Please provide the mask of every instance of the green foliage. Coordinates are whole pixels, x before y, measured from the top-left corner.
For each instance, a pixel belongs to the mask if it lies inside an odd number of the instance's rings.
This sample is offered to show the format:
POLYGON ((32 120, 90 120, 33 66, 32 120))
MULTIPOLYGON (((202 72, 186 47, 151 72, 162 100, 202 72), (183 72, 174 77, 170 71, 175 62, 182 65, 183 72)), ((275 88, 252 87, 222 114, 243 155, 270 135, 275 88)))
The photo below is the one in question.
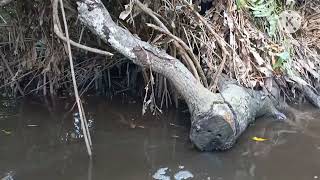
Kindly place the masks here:
POLYGON ((263 27, 267 27, 267 31, 270 37, 271 36, 275 36, 278 24, 278 18, 279 20, 278 12, 282 9, 280 4, 275 0, 238 0, 236 1, 238 9, 245 7, 246 7, 252 11, 252 13, 253 17, 262 19, 263 25, 263 27))
POLYGON ((283 51, 285 52, 280 53, 276 56, 278 56, 276 63, 273 65, 273 69, 282 69, 283 71, 285 63, 289 61, 290 57, 290 53, 287 51, 283 51))
POLYGON ((269 24, 268 34, 271 36, 273 36, 277 33, 276 32, 277 29, 279 16, 276 14, 272 14, 271 16, 267 17, 267 20, 269 24))
POLYGON ((274 6, 275 6, 274 0, 249 0, 249 8, 254 12, 252 12, 254 17, 267 17, 271 16, 274 12, 275 8, 274 6))
POLYGON ((252 12, 254 17, 259 18, 266 18, 268 24, 265 24, 266 27, 268 27, 267 31, 270 36, 274 36, 275 34, 278 20, 278 16, 276 13, 277 5, 275 1, 273 0, 251 0, 251 2, 249 8, 254 12, 252 12))
POLYGON ((236 4, 238 9, 243 9, 241 8, 247 7, 247 1, 245 0, 236 0, 236 4))

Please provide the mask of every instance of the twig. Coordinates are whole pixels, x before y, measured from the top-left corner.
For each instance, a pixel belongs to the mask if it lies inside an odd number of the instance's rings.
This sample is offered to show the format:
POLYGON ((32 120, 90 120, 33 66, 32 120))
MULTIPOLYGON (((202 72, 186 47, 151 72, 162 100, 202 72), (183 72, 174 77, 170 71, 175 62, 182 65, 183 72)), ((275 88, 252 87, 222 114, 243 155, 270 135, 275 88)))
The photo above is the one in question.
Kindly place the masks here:
POLYGON ((179 38, 172 34, 169 30, 159 19, 151 9, 147 7, 138 0, 135 0, 135 4, 143 11, 151 17, 153 18, 160 28, 153 25, 149 26, 159 31, 168 35, 175 40, 174 44, 177 48, 178 49, 180 54, 187 60, 189 67, 197 80, 200 80, 200 77, 202 81, 205 87, 209 87, 208 86, 207 80, 201 67, 198 60, 197 59, 190 48, 179 38), (184 52, 187 51, 187 53, 184 52), (199 73, 200 75, 200 76, 199 78, 199 73))
POLYGON ((208 83, 204 73, 200 64, 198 60, 193 53, 191 48, 182 40, 178 37, 172 34, 172 33, 152 24, 148 24, 146 25, 152 28, 169 36, 179 43, 188 53, 190 55, 191 59, 197 70, 205 87, 208 87, 208 83))
MULTIPOLYGON (((11 81, 4 84, 0 86, 0 90, 1 89, 9 85, 14 82, 19 80, 28 75, 34 72, 36 70, 32 70, 24 74, 19 77, 14 79, 15 80, 11 80, 11 81)), ((25 88, 24 89, 25 91, 25 88)))
MULTIPOLYGON (((0 49, 0 54, 3 61, 10 74, 11 78, 13 78, 14 78, 14 74, 10 67, 8 62, 5 57, 5 56, 1 50, 0 49)), ((18 80, 14 79, 11 81, 14 82, 16 85, 21 95, 23 96, 25 95, 20 85, 17 81, 18 80)))
MULTIPOLYGON (((58 5, 54 0, 53 3, 53 19, 54 31, 59 38, 66 42, 67 42, 67 39, 60 30, 59 27, 61 27, 57 24, 60 24, 59 16, 58 15, 58 11, 57 7, 58 5)), ((78 48, 91 52, 108 56, 113 56, 113 54, 109 52, 101 50, 94 48, 89 47, 78 43, 71 40, 70 39, 70 44, 78 48)))
POLYGON ((224 69, 226 61, 226 58, 227 56, 230 57, 230 53, 228 52, 226 48, 227 44, 222 37, 219 36, 213 29, 209 23, 208 23, 206 19, 205 19, 196 11, 194 9, 186 0, 182 0, 196 17, 202 22, 214 37, 216 40, 222 51, 223 57, 221 64, 218 70, 215 75, 215 79, 213 85, 214 90, 217 85, 219 77, 221 74, 223 69, 224 69))
MULTIPOLYGON (((91 158, 92 154, 92 145, 90 136, 90 132, 88 130, 87 123, 85 118, 83 109, 79 95, 78 88, 77 90, 77 85, 76 81, 74 68, 73 63, 70 41, 69 37, 68 28, 63 5, 63 1, 61 0, 59 0, 61 7, 61 9, 65 31, 67 43, 68 53, 69 60, 71 71, 72 79, 74 90, 76 100, 79 113, 81 122, 82 129, 86 145, 88 153, 88 154, 91 158)), ((54 0, 56 1, 58 0, 54 0)))
POLYGON ((217 71, 214 75, 213 83, 209 86, 211 91, 214 92, 215 92, 218 84, 219 78, 219 77, 221 74, 225 66, 226 61, 227 57, 226 59, 226 53, 225 55, 223 52, 222 57, 223 55, 221 63, 217 71))

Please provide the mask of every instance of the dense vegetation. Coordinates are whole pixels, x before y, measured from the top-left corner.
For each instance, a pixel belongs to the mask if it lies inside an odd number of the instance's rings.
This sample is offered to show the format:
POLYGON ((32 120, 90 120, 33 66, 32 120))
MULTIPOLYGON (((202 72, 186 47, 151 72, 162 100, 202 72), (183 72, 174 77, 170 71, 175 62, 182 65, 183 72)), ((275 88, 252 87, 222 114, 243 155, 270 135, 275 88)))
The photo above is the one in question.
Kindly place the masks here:
MULTIPOLYGON (((174 57, 178 57, 201 82, 212 91, 216 91, 217 81, 222 72, 229 75, 246 87, 270 90, 276 84, 288 101, 295 100, 303 91, 302 85, 307 85, 314 88, 318 87, 319 69, 319 14, 318 9, 319 5, 318 1, 299 2, 292 4, 279 0, 260 0, 214 1, 213 8, 206 12, 202 20, 193 12, 199 10, 196 3, 190 8, 182 1, 159 0, 152 2, 148 1, 144 2, 161 21, 167 29, 153 25, 154 19, 142 11, 132 1, 122 0, 120 1, 105 1, 106 6, 110 9, 115 20, 121 25, 140 37, 165 50, 174 57), (296 10, 303 18, 301 28, 293 34, 288 33, 281 28, 278 22, 279 16, 285 10, 296 10)), ((55 34, 53 28, 52 6, 50 1, 14 1, 1 8, 1 33, 0 37, 1 45, 1 91, 8 95, 47 94, 72 94, 70 72, 66 52, 66 47, 55 34)), ((88 90, 98 91, 102 94, 113 94, 124 92, 129 89, 136 89, 137 75, 141 70, 129 64, 127 60, 114 51, 112 57, 88 52, 74 47, 73 53, 76 64, 75 68, 77 80, 82 93, 88 90)), ((77 18, 76 4, 72 1, 65 1, 71 39, 87 46, 94 47, 111 51, 108 47, 81 25, 77 18)), ((170 104, 176 95, 165 79, 157 75, 151 79, 149 70, 143 70, 144 86, 150 83, 149 87, 154 85, 154 97, 159 97, 162 103, 170 104)), ((143 95, 143 87, 139 92, 143 95)))

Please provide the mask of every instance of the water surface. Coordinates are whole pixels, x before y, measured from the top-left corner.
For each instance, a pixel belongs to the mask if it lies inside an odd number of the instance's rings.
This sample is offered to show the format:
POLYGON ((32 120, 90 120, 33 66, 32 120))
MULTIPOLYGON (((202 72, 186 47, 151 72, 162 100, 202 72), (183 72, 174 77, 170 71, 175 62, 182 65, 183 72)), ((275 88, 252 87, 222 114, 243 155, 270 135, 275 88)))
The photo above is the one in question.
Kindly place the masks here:
POLYGON ((189 179, 206 180, 303 180, 320 178, 320 112, 311 106, 305 105, 297 108, 295 112, 296 118, 286 122, 281 122, 266 118, 260 119, 247 130, 240 138, 235 147, 228 151, 204 153, 196 151, 188 140, 189 119, 188 114, 181 111, 174 111, 164 112, 161 116, 141 115, 141 105, 132 100, 128 103, 122 103, 120 99, 110 102, 101 98, 87 98, 85 107, 88 117, 93 122, 91 130, 94 150, 94 156, 91 162, 88 158, 83 140, 76 137, 73 115, 73 111, 69 112, 73 102, 65 99, 61 99, 54 102, 29 98, 22 101, 16 106, 2 108, 0 119, 0 178, 19 180, 73 180, 145 180, 159 178, 156 173, 163 170, 162 174, 164 178, 176 179, 180 174, 189 179), (251 137, 260 137, 268 140, 262 142, 254 141, 251 137))

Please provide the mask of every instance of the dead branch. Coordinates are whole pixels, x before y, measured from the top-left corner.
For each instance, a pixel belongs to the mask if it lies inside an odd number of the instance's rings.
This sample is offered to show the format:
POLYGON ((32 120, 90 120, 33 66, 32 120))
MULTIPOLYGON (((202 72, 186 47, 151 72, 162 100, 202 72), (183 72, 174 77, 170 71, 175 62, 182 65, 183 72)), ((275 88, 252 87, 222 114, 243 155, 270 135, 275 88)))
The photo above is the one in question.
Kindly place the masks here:
POLYGON ((184 54, 185 57, 189 56, 192 61, 191 63, 188 59, 188 64, 190 65, 192 70, 194 71, 195 67, 197 72, 198 73, 194 73, 194 74, 198 80, 199 79, 199 75, 197 74, 200 74, 200 77, 205 87, 208 87, 208 83, 204 73, 200 65, 199 61, 195 56, 191 49, 179 38, 171 33, 167 27, 155 16, 155 12, 154 12, 149 8, 147 7, 138 0, 135 1, 135 2, 141 10, 142 10, 147 14, 153 18, 160 27, 153 26, 149 24, 149 26, 161 32, 166 34, 175 40, 174 44, 178 49, 180 53, 181 51, 183 55, 184 54), (188 55, 182 52, 186 51, 188 54, 188 55), (184 50, 181 49, 181 45, 182 46, 184 50), (179 43, 180 45, 176 44, 179 43))
MULTIPOLYGON (((63 34, 60 29, 61 29, 60 20, 59 21, 58 11, 56 7, 54 7, 55 5, 53 2, 53 19, 54 31, 58 37, 64 41, 65 42, 67 42, 67 39, 63 34)), ((109 52, 101 50, 94 48, 89 47, 78 43, 71 40, 70 41, 71 45, 75 46, 76 47, 84 50, 87 51, 103 55, 108 56, 113 56, 113 54, 109 52)))

